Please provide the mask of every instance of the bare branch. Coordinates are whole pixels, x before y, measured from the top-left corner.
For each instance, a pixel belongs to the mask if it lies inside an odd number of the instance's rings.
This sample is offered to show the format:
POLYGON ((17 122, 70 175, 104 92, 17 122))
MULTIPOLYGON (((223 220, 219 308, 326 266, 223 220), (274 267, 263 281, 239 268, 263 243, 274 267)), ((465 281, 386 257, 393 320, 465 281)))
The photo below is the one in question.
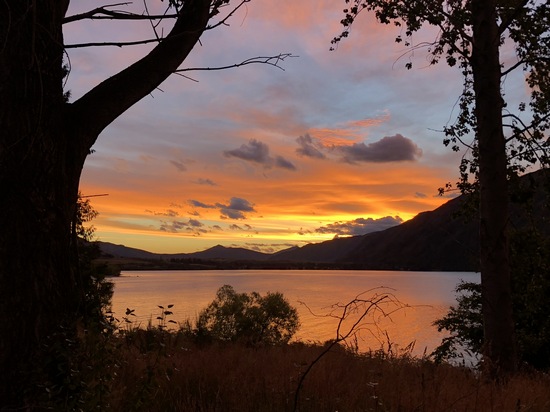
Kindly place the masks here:
POLYGON ((550 64, 550 57, 540 56, 538 56, 538 57, 530 59, 524 59, 519 61, 501 73, 501 77, 505 76, 523 64, 530 65, 532 66, 537 63, 542 62, 546 64, 550 64))
POLYGON ((186 1, 172 30, 157 46, 141 59, 115 75, 105 80, 69 106, 73 116, 79 119, 79 127, 86 132, 86 138, 82 140, 82 148, 85 152, 92 146, 100 132, 109 124, 134 104, 153 91, 180 66, 198 41, 208 23, 210 8, 210 0, 191 0, 186 1))
POLYGON ((216 71, 223 70, 240 67, 252 64, 264 64, 272 66, 280 69, 284 71, 284 68, 279 65, 284 61, 288 58, 300 57, 289 53, 283 53, 273 56, 266 57, 260 56, 247 59, 239 63, 224 66, 214 67, 199 67, 179 69, 173 73, 179 73, 193 71, 216 71))
POLYGON ((141 14, 137 14, 130 12, 107 9, 112 7, 125 6, 131 4, 130 2, 118 3, 99 7, 90 11, 63 18, 63 24, 65 24, 77 21, 89 19, 90 20, 161 20, 170 18, 174 19, 179 16, 176 14, 165 14, 159 15, 141 14))
POLYGON ((520 60, 514 64, 507 69, 502 71, 501 73, 501 77, 505 77, 506 76, 513 71, 518 67, 522 65, 527 63, 527 61, 525 60, 520 60))
MULTIPOLYGON (((157 33, 157 28, 160 23, 160 21, 159 21, 155 24, 154 20, 150 19, 149 20, 150 24, 154 34, 155 34, 155 38, 159 41, 162 36, 159 36, 158 31, 157 33)), ((147 0, 143 0, 143 4, 145 9, 145 12, 147 16, 151 16, 150 15, 147 4, 147 0)))
POLYGON ((153 43, 160 43, 165 38, 155 38, 153 39, 139 40, 128 42, 94 42, 84 43, 70 44, 64 45, 65 49, 77 48, 94 47, 112 46, 119 47, 141 45, 153 43))
POLYGON ((373 323, 368 326, 378 327, 377 320, 381 317, 388 317, 395 312, 409 306, 399 301, 393 293, 393 289, 385 287, 378 287, 366 291, 358 295, 352 300, 345 304, 338 303, 332 306, 332 310, 328 314, 322 315, 315 315, 308 306, 301 302, 314 316, 331 317, 339 319, 336 331, 336 338, 326 345, 320 354, 311 362, 303 373, 298 383, 295 393, 293 411, 297 412, 300 392, 305 379, 314 366, 318 362, 337 345, 356 335, 364 328, 364 321, 367 316, 373 317, 373 323), (352 314, 358 314, 357 318, 352 325, 347 331, 343 331, 344 323, 352 314), (394 306, 392 310, 385 309, 384 304, 394 306), (362 296, 368 293, 372 293, 371 298, 363 298, 362 296), (384 291, 379 294, 378 290, 384 291), (336 314, 339 310, 342 313, 336 314), (376 314, 379 318, 374 318, 376 314))
MULTIPOLYGON (((246 3, 250 2, 252 0, 241 0, 241 3, 238 5, 225 17, 217 23, 211 26, 208 26, 207 29, 208 30, 215 28, 221 25, 226 25, 227 20, 235 14, 237 10, 238 10, 246 3)), ((218 13, 218 9, 216 7, 211 13, 211 17, 212 17, 218 13)))

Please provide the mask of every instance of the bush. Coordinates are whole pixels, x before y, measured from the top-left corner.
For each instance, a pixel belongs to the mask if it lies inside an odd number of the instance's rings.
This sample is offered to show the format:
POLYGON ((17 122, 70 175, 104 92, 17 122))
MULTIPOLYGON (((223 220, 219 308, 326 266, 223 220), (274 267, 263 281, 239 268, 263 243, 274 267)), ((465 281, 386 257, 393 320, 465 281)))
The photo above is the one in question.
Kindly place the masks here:
MULTIPOLYGON (((524 364, 539 370, 550 370, 550 364, 550 299, 550 239, 533 230, 518 231, 513 234, 511 246, 512 292, 515 329, 520 359, 524 364)), ((460 294, 457 298, 457 306, 452 307, 444 317, 434 322, 439 331, 446 330, 451 333, 433 353, 435 361, 439 361, 459 358, 464 351, 480 355, 483 343, 482 305, 481 284, 462 281, 455 290, 460 294)))
POLYGON ((224 285, 217 291, 215 300, 199 313, 195 331, 196 336, 202 340, 207 339, 230 342, 243 342, 250 345, 275 345, 288 343, 299 327, 297 310, 291 306, 281 293, 268 293, 263 296, 256 292, 249 293, 238 293, 229 285, 224 285))
POLYGON ((434 324, 437 328, 439 332, 446 330, 450 332, 450 336, 443 338, 441 344, 436 348, 432 354, 436 362, 446 361, 461 358, 464 352, 471 356, 476 356, 481 353, 483 341, 483 328, 481 308, 481 285, 478 283, 461 281, 457 286, 455 290, 458 294, 457 299, 458 306, 452 306, 444 317, 435 321, 434 324))

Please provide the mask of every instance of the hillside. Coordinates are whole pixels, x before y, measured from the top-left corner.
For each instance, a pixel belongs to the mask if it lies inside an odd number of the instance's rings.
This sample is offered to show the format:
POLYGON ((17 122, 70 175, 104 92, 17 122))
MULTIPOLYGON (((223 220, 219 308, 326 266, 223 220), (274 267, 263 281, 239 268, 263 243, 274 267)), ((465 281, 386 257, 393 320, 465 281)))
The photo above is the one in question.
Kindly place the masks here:
MULTIPOLYGON (((164 260, 178 260, 200 259, 206 261, 216 261, 216 267, 220 269, 220 261, 231 262, 240 261, 242 267, 267 268, 280 268, 297 267, 352 268, 376 270, 461 271, 477 271, 479 233, 476 213, 464 214, 464 206, 468 200, 465 196, 460 196, 447 202, 435 210, 421 213, 412 219, 395 227, 361 236, 335 238, 325 242, 287 249, 271 255, 241 248, 228 248, 219 245, 201 252, 185 254, 158 254, 99 241, 102 251, 116 257, 164 260)), ((525 175, 512 183, 515 188, 510 211, 511 227, 517 229, 533 224, 544 233, 550 235, 550 211, 548 207, 548 194, 550 190, 550 171, 544 170, 525 175)), ((471 206, 476 202, 469 202, 471 206)))

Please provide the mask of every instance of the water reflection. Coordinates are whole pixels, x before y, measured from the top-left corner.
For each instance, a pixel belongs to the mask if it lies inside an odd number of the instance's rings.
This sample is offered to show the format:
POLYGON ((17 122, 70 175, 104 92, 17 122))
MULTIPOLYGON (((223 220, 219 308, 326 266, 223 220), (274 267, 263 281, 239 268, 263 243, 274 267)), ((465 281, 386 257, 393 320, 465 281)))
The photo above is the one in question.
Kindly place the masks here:
MULTIPOLYGON (((333 304, 346 304, 363 292, 369 291, 360 297, 366 300, 376 294, 390 293, 393 298, 382 302, 382 307, 387 313, 392 312, 391 316, 385 316, 380 312, 371 312, 375 317, 368 316, 363 323, 363 328, 357 343, 361 350, 377 349, 389 339, 402 348, 415 341, 415 354, 422 354, 425 350, 429 352, 439 343, 442 337, 432 325, 434 320, 444 315, 450 305, 454 304, 454 288, 460 280, 479 281, 478 273, 365 271, 252 271, 127 271, 114 280, 115 286, 113 309, 118 319, 123 318, 126 308, 135 309, 135 322, 145 327, 150 320, 155 326, 159 312, 158 305, 174 304, 172 319, 179 322, 195 318, 199 311, 214 299, 216 290, 224 284, 232 285, 237 292, 282 292, 292 305, 298 309, 302 326, 296 336, 300 340, 317 342, 335 338, 339 319, 327 316, 334 309, 333 304)), ((349 328, 350 322, 355 322, 358 318, 351 316, 343 326, 349 328)), ((334 311, 333 316, 342 316, 334 311)))

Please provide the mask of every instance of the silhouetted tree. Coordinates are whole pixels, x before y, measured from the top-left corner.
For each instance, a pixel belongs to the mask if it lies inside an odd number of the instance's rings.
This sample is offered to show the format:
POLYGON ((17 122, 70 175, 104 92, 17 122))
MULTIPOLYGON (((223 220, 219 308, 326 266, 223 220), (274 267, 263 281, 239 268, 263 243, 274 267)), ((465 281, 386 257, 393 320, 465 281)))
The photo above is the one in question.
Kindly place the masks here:
MULTIPOLYGON (((518 354, 521 363, 540 370, 548 370, 550 366, 550 301, 548 297, 550 293, 550 195, 550 170, 541 170, 510 181, 512 214, 511 216, 510 259, 512 278, 512 294, 514 321, 518 344, 518 354)), ((440 331, 444 329, 450 332, 449 336, 444 338, 434 354, 436 360, 443 360, 461 357, 464 349, 480 355, 483 348, 483 334, 481 284, 462 281, 457 287, 457 305, 453 306, 445 316, 434 323, 440 331)))
MULTIPOLYGON (((178 70, 204 31, 224 24, 234 11, 251 0, 240 0, 232 7, 229 0, 168 0, 166 12, 160 15, 136 14, 115 9, 126 4, 98 7, 88 12, 72 16, 66 16, 70 0, 5 0, 0 3, 0 233, 0 310, 3 319, 0 345, 0 403, 7 408, 25 407, 25 397, 31 394, 32 370, 40 360, 33 357, 49 337, 62 326, 70 334, 83 310, 84 295, 82 281, 76 270, 77 262, 72 231, 80 177, 84 162, 99 134, 112 122, 134 104, 153 91, 169 76, 178 70), (168 34, 154 33, 151 39, 134 43, 156 43, 155 47, 141 59, 93 88, 76 101, 69 103, 62 85, 67 72, 63 62, 64 53, 63 24, 101 18, 124 20, 150 20, 154 30, 160 20, 172 19, 174 23, 168 34), (218 20, 209 25, 215 15, 218 20)), ((277 66, 284 55, 264 58, 254 58, 239 64, 265 63, 277 66)), ((128 43, 109 43, 120 47, 128 43)))
POLYGON ((297 331, 299 324, 297 310, 291 306, 281 293, 268 293, 263 296, 256 292, 246 293, 238 293, 229 285, 224 285, 217 291, 215 300, 199 313, 195 332, 198 338, 230 342, 243 342, 250 345, 275 345, 287 343, 297 331))
MULTIPOLYGON (((445 143, 458 152, 462 143, 468 147, 471 157, 464 157, 460 166, 461 180, 457 186, 464 192, 478 191, 479 197, 480 258, 484 337, 483 352, 486 371, 492 376, 516 370, 517 358, 512 306, 509 254, 508 215, 508 178, 516 173, 524 171, 528 164, 548 165, 548 138, 545 132, 550 125, 550 35, 550 10, 545 1, 527 0, 448 0, 440 1, 416 0, 345 0, 349 5, 342 23, 347 29, 332 41, 336 44, 349 34, 349 28, 363 10, 372 11, 381 23, 403 27, 396 39, 412 51, 424 47, 428 50, 430 64, 436 64, 443 58, 451 66, 458 66, 464 77, 464 87, 459 104, 460 111, 456 123, 445 128, 445 143), (515 113, 505 102, 502 85, 508 75, 518 67, 526 72, 525 80, 531 92, 529 102, 519 102, 515 113), (417 45, 412 42, 412 35, 428 25, 439 30, 433 43, 417 45), (515 47, 517 61, 505 65, 499 54, 505 40, 515 47), (465 143, 472 132, 475 136, 471 143, 465 143)), ((413 63, 407 62, 407 68, 411 68, 413 63)))

